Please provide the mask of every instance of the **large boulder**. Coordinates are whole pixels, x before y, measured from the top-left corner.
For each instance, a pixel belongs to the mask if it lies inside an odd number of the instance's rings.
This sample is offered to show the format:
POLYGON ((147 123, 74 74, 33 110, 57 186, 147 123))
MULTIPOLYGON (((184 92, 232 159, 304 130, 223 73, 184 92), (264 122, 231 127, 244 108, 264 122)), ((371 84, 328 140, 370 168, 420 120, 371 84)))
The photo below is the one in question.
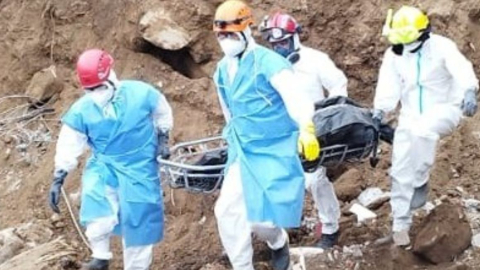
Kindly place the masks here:
POLYGON ((32 102, 44 101, 50 99, 56 94, 60 93, 64 87, 63 83, 57 76, 55 68, 53 67, 46 68, 36 73, 31 80, 29 85, 26 91, 26 95, 33 98, 32 102))
POLYGON ((334 183, 335 191, 339 200, 346 202, 351 201, 356 198, 361 194, 364 181, 360 172, 356 168, 352 168, 340 176, 334 183))
POLYGON ((419 231, 414 240, 413 251, 432 262, 437 264, 445 262, 453 261, 455 257, 459 255, 471 245, 472 235, 471 229, 466 217, 461 208, 450 203, 443 203, 432 211, 421 225, 419 231))
POLYGON ((140 30, 144 39, 156 46, 166 50, 178 50, 187 46, 191 40, 189 33, 175 21, 170 13, 161 7, 156 8, 156 9, 148 11, 140 20, 140 30))

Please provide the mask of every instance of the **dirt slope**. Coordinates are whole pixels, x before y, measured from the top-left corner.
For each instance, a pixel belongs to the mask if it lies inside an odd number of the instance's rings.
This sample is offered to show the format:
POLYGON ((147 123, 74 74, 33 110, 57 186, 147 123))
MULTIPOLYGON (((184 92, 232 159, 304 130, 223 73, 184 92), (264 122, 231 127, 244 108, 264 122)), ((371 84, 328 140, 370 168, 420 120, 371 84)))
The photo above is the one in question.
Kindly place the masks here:
MULTIPOLYGON (((223 122, 211 77, 216 61, 222 56, 210 30, 213 13, 220 0, 173 1, 133 0, 0 0, 0 112, 26 104, 22 98, 1 99, 7 96, 24 94, 36 72, 54 65, 57 77, 65 84, 63 90, 48 101, 56 113, 44 117, 45 123, 36 118, 27 128, 31 130, 40 127, 53 138, 44 142, 33 142, 25 149, 17 147, 23 142, 7 136, 5 128, 0 128, 0 230, 27 222, 48 221, 56 235, 66 235, 79 252, 74 260, 80 261, 88 258, 88 252, 82 246, 64 209, 60 226, 58 220, 53 221, 46 203, 46 196, 53 168, 54 142, 59 127, 58 120, 80 94, 74 72, 75 57, 87 47, 100 47, 111 51, 116 60, 116 70, 119 77, 141 79, 161 87, 173 106, 175 117, 174 141, 176 142, 218 134, 223 122), (145 11, 162 8, 172 13, 177 23, 187 30, 192 40, 187 48, 177 51, 168 51, 157 48, 141 39, 138 23, 145 11)), ((464 53, 472 60, 479 75, 480 51, 480 0, 438 0, 408 1, 350 0, 290 1, 254 0, 248 2, 254 7, 257 22, 271 9, 281 9, 291 12, 304 26, 303 42, 307 45, 327 52, 349 77, 349 94, 366 105, 371 105, 382 55, 387 46, 379 36, 387 8, 409 3, 417 4, 431 15, 434 31, 452 37, 464 53)), ((210 263, 205 269, 223 269, 227 264, 222 256, 213 213, 215 195, 207 197, 174 192, 175 205, 172 204, 170 190, 165 188, 167 217, 166 240, 156 248, 154 269, 199 269, 210 263)), ((458 198, 469 196, 480 200, 478 155, 480 127, 478 114, 474 119, 467 119, 453 136, 442 141, 435 169, 432 176, 432 199, 447 195, 458 204, 458 198), (461 187, 465 194, 458 191, 457 187, 461 187)), ((372 241, 386 233, 389 227, 389 207, 387 203, 377 210, 379 218, 375 224, 356 228, 352 216, 342 216, 341 245, 348 245, 372 241)), ((359 269, 412 269, 418 264, 425 269, 448 269, 442 266, 433 266, 419 262, 408 252, 392 252, 388 249, 373 249, 365 254, 359 269)), ((374 171, 365 164, 356 165, 362 176, 362 189, 370 186, 389 187, 387 173, 390 149, 384 144, 381 165, 374 171)), ((292 232, 293 243, 309 245, 314 241, 308 229, 292 232)), ((81 170, 77 170, 69 176, 66 187, 70 194, 78 192, 81 170)), ((458 260, 475 269, 480 263, 478 254, 471 250, 458 260)), ((258 269, 266 269, 264 262, 269 255, 261 250, 257 255, 258 269)), ((116 256, 113 269, 121 269, 121 252, 117 241, 115 245, 116 256)), ((330 269, 346 269, 343 263, 330 262, 330 269)), ((312 207, 308 204, 306 214, 310 216, 312 207)), ((320 264, 310 269, 322 269, 320 264)), ((336 176, 340 172, 329 172, 336 176)))

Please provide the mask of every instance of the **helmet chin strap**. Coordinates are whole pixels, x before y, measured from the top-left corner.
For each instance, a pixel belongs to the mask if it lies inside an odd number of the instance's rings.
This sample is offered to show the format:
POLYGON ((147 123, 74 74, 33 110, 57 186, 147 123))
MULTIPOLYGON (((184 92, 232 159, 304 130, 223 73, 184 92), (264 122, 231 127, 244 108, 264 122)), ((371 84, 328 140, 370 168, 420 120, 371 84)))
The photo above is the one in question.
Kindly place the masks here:
POLYGON ((252 39, 251 29, 248 25, 247 28, 243 31, 239 32, 239 33, 241 37, 245 42, 245 46, 242 52, 237 55, 237 56, 239 59, 242 58, 243 55, 247 49, 248 48, 250 39, 252 39))

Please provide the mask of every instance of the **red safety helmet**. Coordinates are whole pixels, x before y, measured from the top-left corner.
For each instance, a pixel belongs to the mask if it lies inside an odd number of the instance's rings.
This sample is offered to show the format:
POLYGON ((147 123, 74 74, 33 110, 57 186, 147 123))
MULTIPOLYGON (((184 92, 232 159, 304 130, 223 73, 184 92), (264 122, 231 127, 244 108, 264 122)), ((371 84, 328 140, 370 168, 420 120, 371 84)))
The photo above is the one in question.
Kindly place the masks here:
POLYGON ((78 78, 82 87, 85 88, 94 88, 98 86, 107 81, 114 62, 113 58, 108 52, 98 49, 90 49, 82 53, 78 59, 76 69, 78 78))
POLYGON ((277 12, 270 17, 264 23, 262 27, 262 32, 264 32, 264 38, 269 42, 277 42, 289 38, 296 33, 301 33, 301 27, 293 17, 287 14, 281 12, 277 12))

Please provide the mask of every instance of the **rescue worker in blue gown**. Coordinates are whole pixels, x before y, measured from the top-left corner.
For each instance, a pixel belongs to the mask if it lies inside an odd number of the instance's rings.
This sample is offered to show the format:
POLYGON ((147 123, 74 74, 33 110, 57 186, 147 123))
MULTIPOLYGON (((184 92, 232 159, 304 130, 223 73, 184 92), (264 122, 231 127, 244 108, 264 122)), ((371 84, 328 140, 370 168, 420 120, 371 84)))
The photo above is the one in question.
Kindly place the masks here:
POLYGON ((121 235, 124 249, 124 270, 148 270, 152 260, 153 245, 162 240, 164 223, 163 208, 163 198, 158 171, 157 155, 168 159, 168 135, 173 125, 172 111, 165 97, 152 86, 143 82, 131 80, 118 80, 113 69, 113 58, 105 51, 97 49, 90 49, 81 54, 77 63, 77 74, 85 95, 74 103, 62 119, 62 125, 56 148, 54 177, 49 194, 49 203, 53 211, 59 213, 58 206, 61 194, 61 188, 67 175, 77 166, 79 157, 88 145, 92 153, 85 166, 82 178, 82 189, 80 213, 80 223, 86 227, 86 234, 92 249, 92 260, 83 266, 83 270, 108 270, 109 260, 113 257, 110 248, 110 239, 113 234, 121 235))
POLYGON ((473 116, 477 110, 477 100, 478 82, 472 65, 459 50, 452 40, 432 33, 428 16, 416 7, 404 6, 396 12, 389 11, 383 33, 392 45, 385 53, 379 75, 374 102, 374 120, 381 121, 385 114, 394 110, 400 102, 401 108, 393 143, 392 164, 390 175, 392 180, 391 201, 393 216, 393 233, 389 238, 398 246, 406 246, 410 244, 409 231, 412 224, 412 211, 425 205, 427 199, 429 175, 435 159, 437 144, 441 138, 450 134, 456 129, 462 117, 462 111, 465 116, 473 116))
POLYGON ((256 44, 252 36, 250 25, 253 24, 252 11, 244 2, 237 0, 227 0, 220 5, 216 11, 213 28, 221 48, 225 55, 218 64, 214 77, 218 92, 220 103, 227 122, 223 135, 228 143, 228 159, 225 178, 215 208, 220 238, 234 270, 253 270, 253 250, 251 233, 266 242, 272 252, 272 265, 274 270, 285 270, 290 268, 288 236, 284 228, 300 227, 304 195, 304 175, 298 151, 308 160, 313 160, 319 157, 320 147, 316 137, 312 119, 314 111, 313 102, 308 99, 307 95, 295 91, 295 79, 291 64, 283 57, 271 50, 256 44))

